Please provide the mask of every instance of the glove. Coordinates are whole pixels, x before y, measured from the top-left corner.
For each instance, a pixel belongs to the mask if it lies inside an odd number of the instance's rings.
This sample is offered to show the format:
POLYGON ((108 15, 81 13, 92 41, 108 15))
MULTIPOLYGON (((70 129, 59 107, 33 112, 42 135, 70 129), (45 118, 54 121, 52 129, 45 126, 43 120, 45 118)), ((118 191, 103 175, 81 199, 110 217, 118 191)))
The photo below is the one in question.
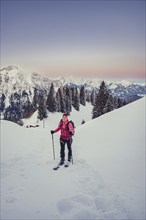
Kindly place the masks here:
POLYGON ((73 132, 69 131, 69 135, 72 135, 72 133, 73 132))
POLYGON ((55 131, 51 130, 51 134, 54 134, 54 132, 55 131))

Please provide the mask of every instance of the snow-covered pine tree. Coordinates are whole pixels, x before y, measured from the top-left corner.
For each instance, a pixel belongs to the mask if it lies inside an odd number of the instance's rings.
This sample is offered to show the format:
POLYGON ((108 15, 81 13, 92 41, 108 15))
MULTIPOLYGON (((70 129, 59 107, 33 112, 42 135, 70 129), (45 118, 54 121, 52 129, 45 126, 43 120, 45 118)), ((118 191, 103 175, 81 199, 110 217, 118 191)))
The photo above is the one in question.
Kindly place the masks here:
POLYGON ((97 92, 95 99, 95 100, 92 111, 92 119, 99 117, 101 115, 100 112, 100 104, 99 106, 100 101, 100 97, 98 93, 97 92))
POLYGON ((102 81, 100 85, 100 87, 98 93, 96 94, 95 101, 92 112, 92 117, 93 119, 100 116, 105 113, 104 110, 106 104, 109 96, 109 92, 104 81, 102 81))
POLYGON ((9 105, 5 110, 4 115, 4 120, 10 120, 11 122, 11 109, 9 105))
POLYGON ((85 85, 81 86, 80 91, 80 105, 81 103, 84 107, 86 104, 86 99, 85 86, 83 86, 85 85))
POLYGON ((38 119, 43 120, 45 118, 47 118, 47 111, 46 102, 45 95, 45 91, 41 91, 40 95, 39 93, 38 106, 38 119))
POLYGON ((70 114, 69 113, 71 112, 72 108, 72 102, 71 91, 69 87, 64 87, 65 102, 66 106, 66 113, 70 114))
POLYGON ((66 89, 66 94, 69 98, 71 103, 72 103, 72 99, 71 88, 67 86, 66 89))
POLYGON ((37 108, 39 96, 39 90, 35 88, 34 89, 34 94, 32 104, 35 109, 37 108))
POLYGON ((1 94, 0 99, 0 113, 2 113, 4 111, 5 107, 5 100, 6 98, 4 94, 1 94))
POLYGON ((72 105, 78 112, 80 108, 80 104, 79 93, 77 87, 75 88, 74 89, 74 97, 72 97, 72 105))
POLYGON ((119 108, 123 106, 121 99, 118 97, 117 103, 118 102, 117 108, 119 108))
POLYGON ((125 101, 127 100, 122 100, 122 106, 123 106, 128 104, 129 103, 125 101))
POLYGON ((60 100, 59 89, 56 93, 56 110, 57 112, 61 112, 61 107, 60 100))
POLYGON ((115 95, 113 98, 114 105, 114 109, 117 109, 118 107, 118 99, 115 95))
POLYGON ((112 95, 110 95, 109 94, 108 99, 105 106, 103 110, 104 113, 107 113, 115 109, 116 108, 116 104, 115 101, 116 101, 112 95))
POLYGON ((95 101, 96 93, 94 88, 91 93, 91 103, 94 107, 95 101))
POLYGON ((31 102, 27 92, 24 90, 22 93, 21 100, 21 104, 22 108, 23 118, 28 118, 33 114, 36 109, 31 102))
POLYGON ((64 113, 65 111, 66 113, 66 106, 65 101, 65 97, 62 85, 58 90, 58 100, 60 103, 60 112, 64 113))
POLYGON ((56 96, 54 86, 52 82, 50 89, 47 99, 46 104, 46 108, 47 106, 48 111, 52 112, 56 112, 57 107, 56 100, 56 96))
POLYGON ((75 87, 71 87, 71 94, 72 106, 74 105, 74 101, 75 93, 75 87))
POLYGON ((12 94, 10 98, 10 103, 9 107, 7 107, 4 114, 4 118, 5 120, 9 120, 17 123, 17 122, 21 120, 22 116, 22 109, 20 103, 20 96, 16 93, 14 94, 12 94))
POLYGON ((86 94, 86 102, 91 102, 91 92, 89 90, 85 90, 86 94))
POLYGON ((114 106, 115 109, 119 108, 123 106, 122 100, 118 97, 114 96, 113 98, 114 106))

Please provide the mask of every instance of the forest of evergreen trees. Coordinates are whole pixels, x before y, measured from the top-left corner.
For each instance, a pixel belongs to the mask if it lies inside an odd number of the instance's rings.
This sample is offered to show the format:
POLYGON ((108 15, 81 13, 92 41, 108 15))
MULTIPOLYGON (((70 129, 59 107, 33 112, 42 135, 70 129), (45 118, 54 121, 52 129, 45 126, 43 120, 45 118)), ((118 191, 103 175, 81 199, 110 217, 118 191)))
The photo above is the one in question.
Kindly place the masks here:
POLYGON ((127 103, 116 97, 113 97, 111 93, 108 89, 104 81, 102 81, 100 86, 98 90, 94 88, 92 91, 86 90, 84 85, 79 87, 75 86, 67 86, 69 85, 61 86, 56 92, 52 82, 49 92, 45 90, 39 90, 35 88, 34 91, 33 98, 31 95, 33 94, 28 94, 24 90, 21 95, 16 93, 11 95, 9 102, 9 106, 5 109, 5 101, 6 97, 3 94, 0 100, 0 110, 1 114, 5 120, 9 120, 21 124, 21 118, 28 118, 38 109, 38 119, 43 120, 41 119, 49 117, 49 112, 57 112, 66 113, 70 114, 73 108, 79 111, 81 105, 85 106, 86 102, 90 102, 93 106, 92 115, 92 119, 93 119, 113 110, 121 107, 127 103))
POLYGON ((98 117, 113 110, 121 107, 125 105, 127 103, 116 97, 113 97, 110 90, 109 91, 104 81, 102 81, 98 92, 94 95, 94 102, 91 104, 93 104, 92 117, 93 119, 98 117))

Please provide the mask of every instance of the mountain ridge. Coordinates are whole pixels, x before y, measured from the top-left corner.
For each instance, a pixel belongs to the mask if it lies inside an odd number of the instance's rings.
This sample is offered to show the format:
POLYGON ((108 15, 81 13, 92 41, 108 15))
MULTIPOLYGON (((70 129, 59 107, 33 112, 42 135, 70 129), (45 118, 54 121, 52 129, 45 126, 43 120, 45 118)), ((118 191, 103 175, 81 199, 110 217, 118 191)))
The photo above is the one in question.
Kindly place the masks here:
MULTIPOLYGON (((95 78, 92 79, 80 77, 76 78, 72 76, 70 77, 57 77, 52 78, 44 77, 43 75, 33 72, 34 73, 29 73, 21 71, 17 66, 10 65, 10 66, 1 69, 0 72, 0 95, 4 94, 5 96, 9 96, 9 98, 11 94, 18 93, 22 93, 22 91, 33 94, 34 89, 43 90, 49 91, 52 83, 53 83, 56 90, 57 91, 59 87, 64 86, 75 87, 79 87, 84 86, 86 90, 90 92, 93 90, 98 90, 99 87, 102 80, 95 78)), ((126 101, 132 101, 138 99, 138 96, 146 94, 146 83, 140 83, 132 82, 125 80, 115 82, 107 80, 105 80, 105 82, 108 88, 113 96, 116 96, 126 101)))

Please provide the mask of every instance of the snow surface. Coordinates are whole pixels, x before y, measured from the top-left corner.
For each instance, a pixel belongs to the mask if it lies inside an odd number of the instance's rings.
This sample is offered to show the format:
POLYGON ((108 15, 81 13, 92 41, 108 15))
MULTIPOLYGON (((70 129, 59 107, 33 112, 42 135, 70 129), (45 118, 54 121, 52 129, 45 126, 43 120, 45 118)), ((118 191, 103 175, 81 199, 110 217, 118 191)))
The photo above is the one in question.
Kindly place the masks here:
MULTIPOLYGON (((61 116, 59 113, 54 114, 50 114, 45 127, 31 128, 21 127, 9 121, 1 121, 1 219, 63 219, 104 219, 112 219, 120 220, 128 219, 145 220, 145 97, 128 105, 97 118, 77 127, 73 143, 73 154, 74 164, 67 168, 61 167, 57 172, 52 169, 59 160, 59 133, 54 134, 56 160, 53 159, 52 138, 50 133, 50 129, 55 129, 61 116)), ((82 120, 81 115, 88 118, 89 117, 89 106, 86 107, 88 115, 83 107, 79 114, 74 110, 70 118, 77 121, 77 125, 82 120)))
MULTIPOLYGON (((37 115, 38 117, 38 111, 36 111, 32 116, 31 118, 26 119, 22 119, 22 120, 24 124, 23 126, 25 127, 27 126, 34 125, 32 126, 39 125, 41 127, 47 127, 51 129, 53 129, 53 126, 57 126, 61 118, 61 114, 57 112, 53 113, 49 112, 48 117, 47 119, 41 120, 43 121, 38 120, 37 115)), ((86 102, 86 106, 80 105, 80 111, 76 111, 73 107, 72 109, 72 113, 71 111, 69 119, 70 120, 74 121, 76 127, 80 125, 81 125, 83 119, 86 122, 92 119, 92 112, 93 106, 91 104, 87 103, 86 102)))

